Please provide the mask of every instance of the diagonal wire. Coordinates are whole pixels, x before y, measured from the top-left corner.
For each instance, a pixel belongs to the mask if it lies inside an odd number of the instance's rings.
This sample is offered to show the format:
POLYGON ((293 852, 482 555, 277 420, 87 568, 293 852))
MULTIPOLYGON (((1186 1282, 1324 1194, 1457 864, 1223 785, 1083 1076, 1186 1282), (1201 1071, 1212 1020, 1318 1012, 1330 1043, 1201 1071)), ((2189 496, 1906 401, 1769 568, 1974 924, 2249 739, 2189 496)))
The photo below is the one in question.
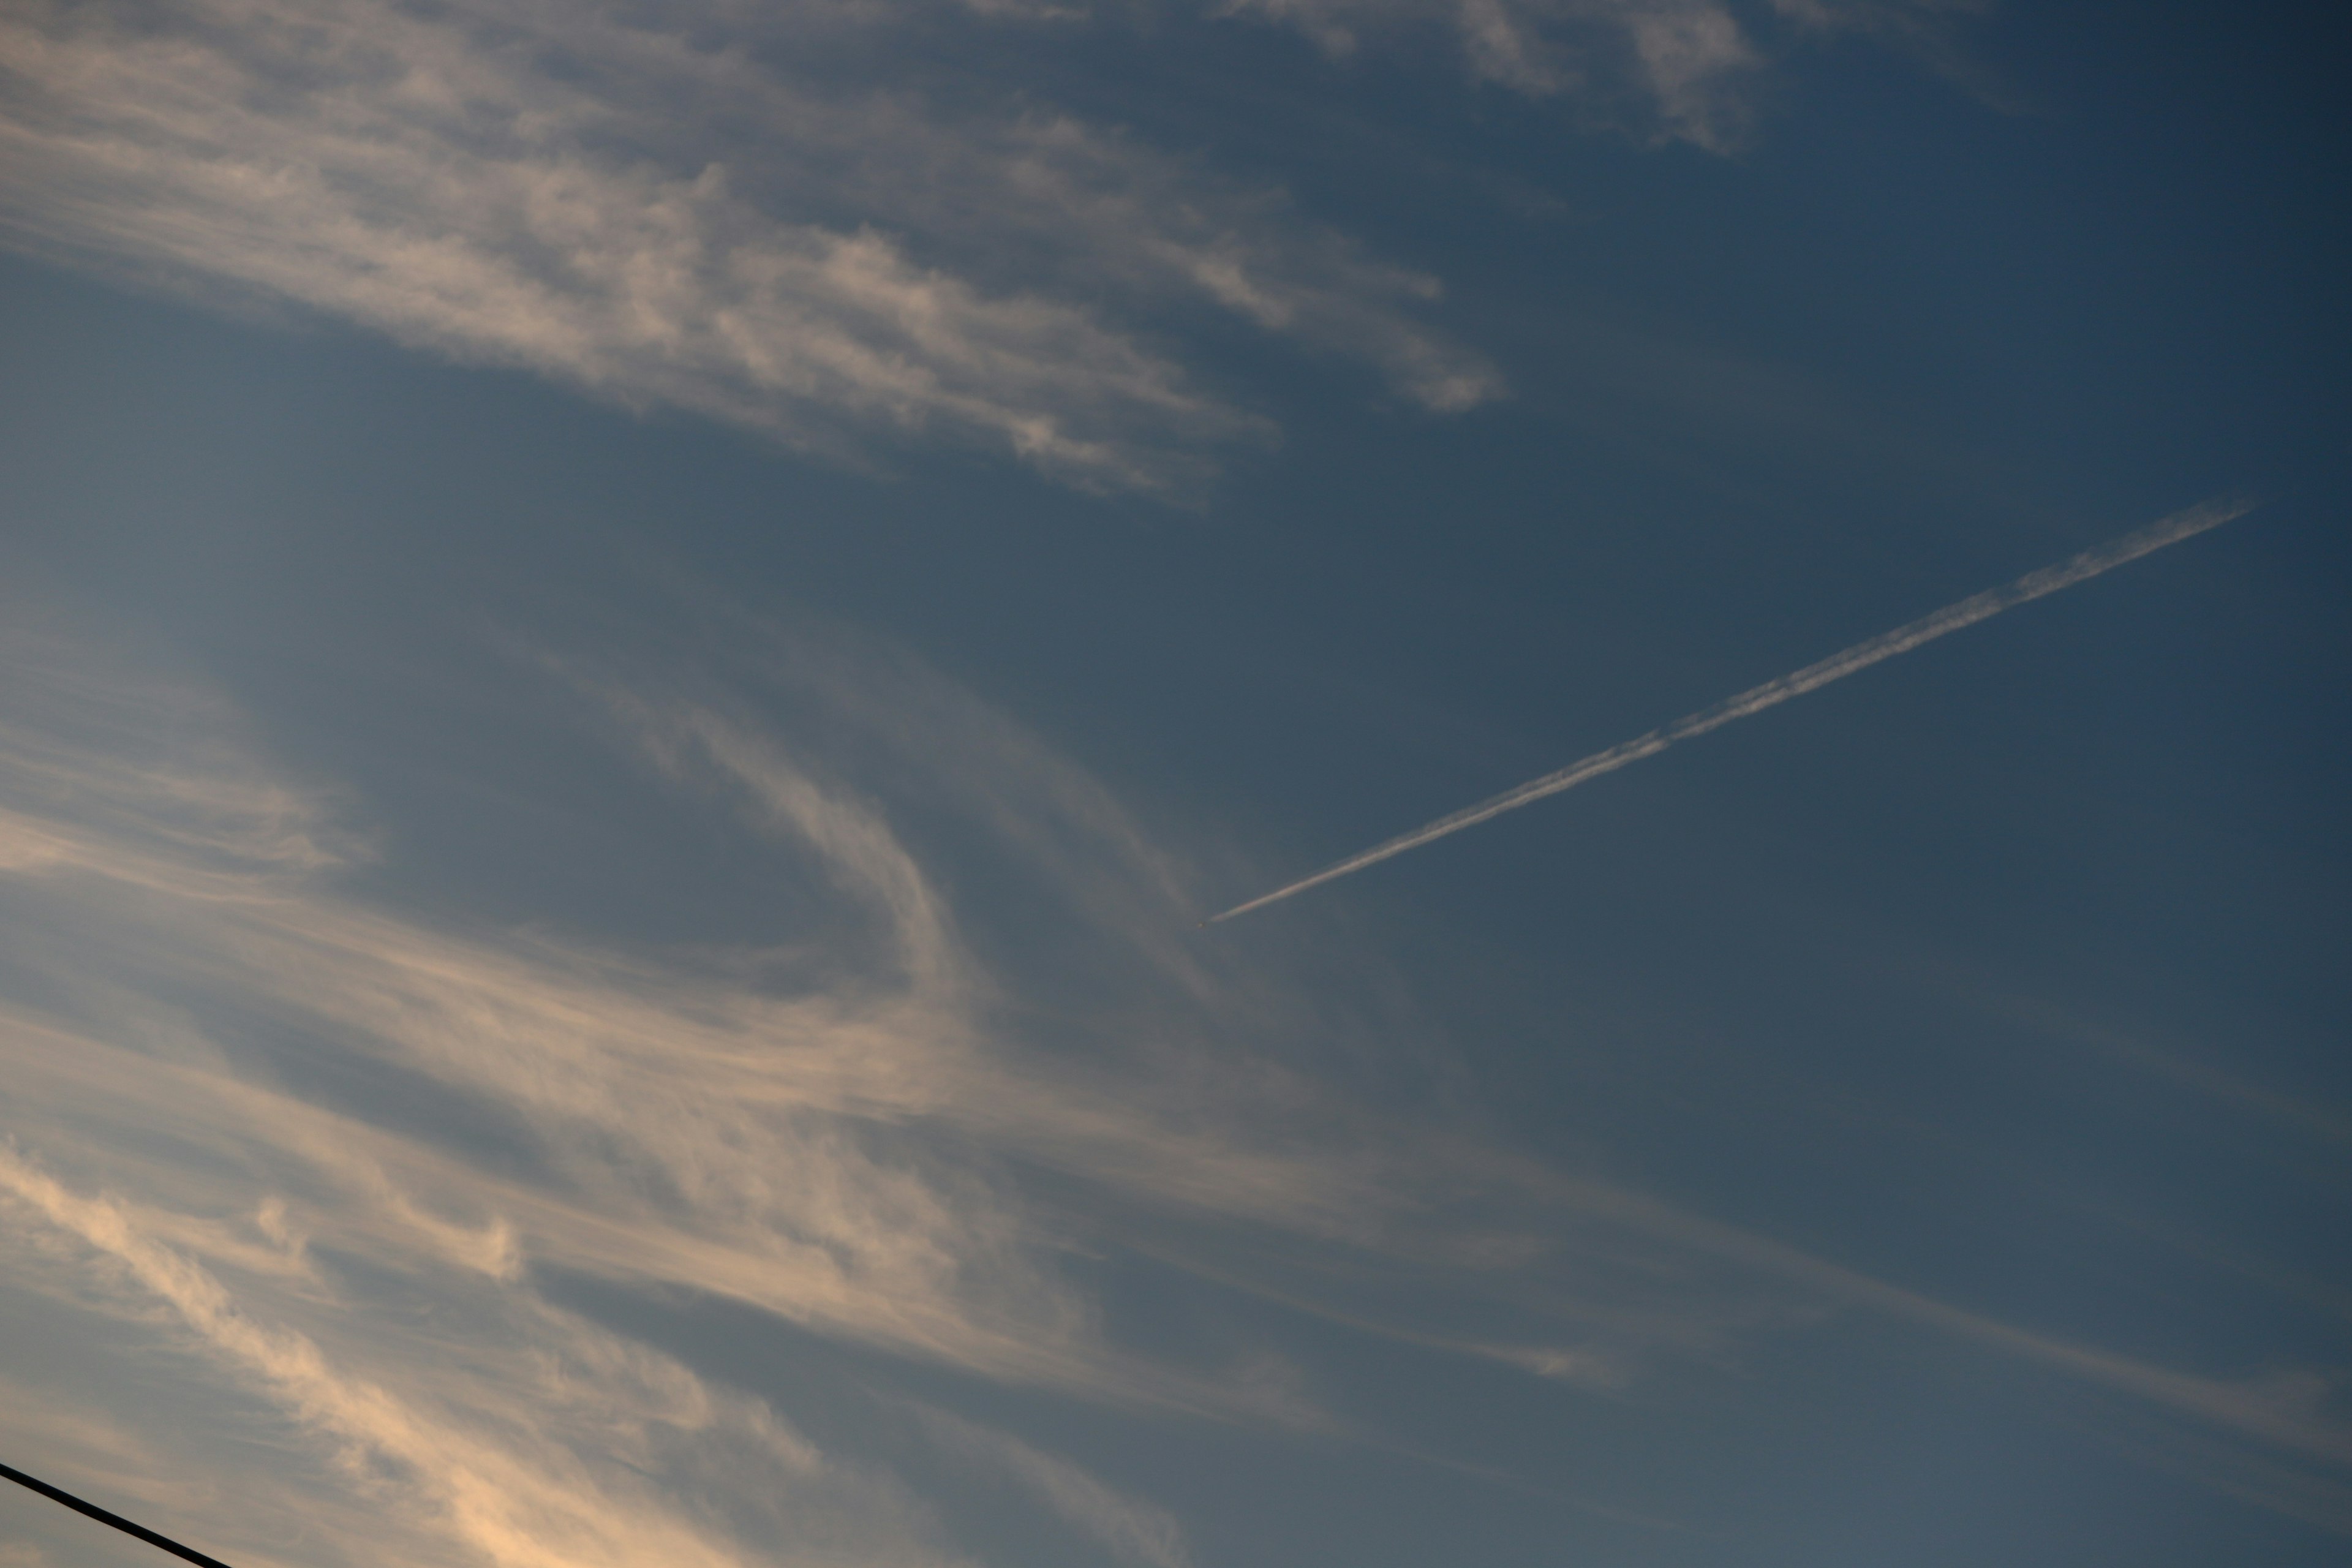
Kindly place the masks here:
POLYGON ((219 1560, 182 1544, 104 1509, 1 1463, 0 1476, 99 1521, 131 1535, 185 1561, 207 1568, 229 1568, 219 1560))

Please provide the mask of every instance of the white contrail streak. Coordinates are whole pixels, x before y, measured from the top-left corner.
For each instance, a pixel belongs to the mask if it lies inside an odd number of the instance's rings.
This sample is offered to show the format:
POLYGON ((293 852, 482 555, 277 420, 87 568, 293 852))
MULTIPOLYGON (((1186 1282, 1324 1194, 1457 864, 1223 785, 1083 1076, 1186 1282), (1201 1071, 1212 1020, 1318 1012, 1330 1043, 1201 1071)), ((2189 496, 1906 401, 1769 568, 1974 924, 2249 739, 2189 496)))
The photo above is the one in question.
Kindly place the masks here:
POLYGON ((1204 924, 1230 920, 1611 772, 1687 739, 1753 714, 2019 605, 2063 590, 2152 552, 2233 520, 2252 508, 2250 500, 2214 500, 2194 507, 2009 584, 1968 598, 1812 664, 1364 850, 1301 879, 1216 915, 1204 924))

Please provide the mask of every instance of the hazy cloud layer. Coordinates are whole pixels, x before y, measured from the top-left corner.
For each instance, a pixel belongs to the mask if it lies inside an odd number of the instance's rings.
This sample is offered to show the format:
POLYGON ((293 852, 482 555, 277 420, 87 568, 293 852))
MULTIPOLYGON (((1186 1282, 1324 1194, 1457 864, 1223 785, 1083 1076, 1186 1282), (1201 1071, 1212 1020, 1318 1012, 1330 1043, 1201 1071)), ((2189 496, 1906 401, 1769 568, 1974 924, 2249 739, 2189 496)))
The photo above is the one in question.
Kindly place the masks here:
MULTIPOLYGON (((397 846, 340 826, 359 809, 267 763, 220 699, 99 658, 71 638, 16 632, 0 740, 0 917, 5 921, 0 1289, 29 1344, 1 1431, 116 1498, 171 1494, 173 1516, 237 1561, 515 1564, 967 1562, 953 1499, 924 1489, 886 1434, 909 1422, 887 1402, 819 1440, 801 1413, 710 1382, 666 1348, 566 1307, 561 1281, 586 1277, 644 1298, 720 1298, 824 1340, 1156 1419, 1213 1418, 1356 1439, 1328 1389, 1264 1343, 1185 1354, 1117 1327, 1072 1258, 1117 1252, 1302 1314, 1606 1393, 1832 1310, 1869 1309, 2089 1384, 2323 1490, 2352 1459, 2319 1377, 2218 1381, 2035 1336, 1589 1176, 1537 1166, 1442 1114, 1389 1119, 1281 1049, 1336 1025, 1268 952, 1215 961, 1184 942, 1189 879, 1094 782, 1001 717, 907 661, 838 641, 752 637, 719 668, 535 655, 541 700, 562 694, 688 819, 729 835, 774 889, 780 930, 721 952, 601 941, 577 927, 502 931, 366 895, 366 863, 397 846), (990 956, 989 910, 1013 897, 1039 973, 990 956)), ((911 1423, 940 1463, 984 1478, 1076 1541, 1146 1568, 1194 1560, 1179 1520, 1030 1437, 926 1408, 911 1423)))
MULTIPOLYGON (((848 755, 925 743, 955 803, 1088 922, 1141 938, 1112 964, 1172 1005, 1165 1038, 1101 1041, 1092 1061, 1056 1059, 1004 1031, 1024 999, 978 963, 940 888, 877 809, 733 712, 571 664, 552 667, 691 810, 721 813, 818 913, 818 945, 721 954, 625 953, 550 934, 443 931, 341 890, 368 850, 321 798, 257 762, 218 700, 20 633, 0 750, 0 896, 8 930, 0 1284, 26 1333, 58 1349, 5 1422, 12 1444, 113 1498, 163 1497, 187 1531, 246 1562, 557 1563, 960 1562, 931 1505, 898 1479, 887 1445, 823 1451, 780 1413, 555 1302, 547 1271, 734 1300, 825 1338, 1130 1408, 1337 1430, 1271 1352, 1202 1364, 1118 1341, 1058 1259, 1105 1223, 1211 1249, 1225 1229, 1400 1258, 1479 1243, 1414 1232, 1421 1169, 1477 1163, 1384 1131, 1302 1079, 1212 1037, 1217 1016, 1247 1000, 1174 955, 1169 874, 1101 792, 990 714, 909 670, 816 658, 781 680, 835 706, 885 700, 848 755), (61 1444, 59 1420, 97 1437, 61 1444), (268 1487, 245 1473, 268 1450, 268 1487)), ((1190 1554, 1174 1519, 1032 1442, 936 1411, 918 1425, 946 1460, 988 1475, 1119 1561, 1177 1568, 1190 1554)))

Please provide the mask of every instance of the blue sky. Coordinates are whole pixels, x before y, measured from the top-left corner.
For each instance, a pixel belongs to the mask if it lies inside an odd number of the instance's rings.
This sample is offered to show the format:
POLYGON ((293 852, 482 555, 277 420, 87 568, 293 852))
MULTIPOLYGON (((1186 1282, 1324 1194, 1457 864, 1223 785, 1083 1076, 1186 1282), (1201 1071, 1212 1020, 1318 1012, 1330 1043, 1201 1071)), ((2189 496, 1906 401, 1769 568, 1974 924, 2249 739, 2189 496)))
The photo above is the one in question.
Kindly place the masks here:
MULTIPOLYGON (((247 1567, 1731 1565, 2333 1563, 2352 1530, 2352 1078, 2346 1066, 2347 343, 2341 34, 2297 7, 2021 6, 1915 0, 1276 0, 1226 6, 214 0, 15 7, 0 24, 0 1458, 247 1567), (1580 787, 1227 923, 1197 922, 1371 844, 2161 517, 2246 495, 2242 518, 1580 787)), ((30 1495, 0 1498, 5 1568, 147 1560, 30 1495)))

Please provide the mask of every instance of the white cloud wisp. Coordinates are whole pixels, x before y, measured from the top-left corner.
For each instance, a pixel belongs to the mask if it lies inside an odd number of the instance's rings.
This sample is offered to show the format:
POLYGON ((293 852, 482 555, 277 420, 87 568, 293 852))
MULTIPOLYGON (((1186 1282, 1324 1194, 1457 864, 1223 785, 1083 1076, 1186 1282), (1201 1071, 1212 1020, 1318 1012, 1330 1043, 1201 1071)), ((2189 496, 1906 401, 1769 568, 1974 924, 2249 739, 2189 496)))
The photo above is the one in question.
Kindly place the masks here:
POLYGON ((726 6, 669 7, 659 26, 597 0, 475 0, 425 10, 384 0, 212 0, 170 8, 37 3, 0 18, 0 242, 202 295, 293 302, 465 362, 525 367, 634 407, 682 407, 845 458, 922 435, 1006 451, 1081 488, 1161 489, 1198 480, 1226 449, 1269 440, 1271 422, 1202 383, 1171 347, 1167 326, 1189 310, 1223 313, 1315 349, 1369 362, 1410 402, 1440 413, 1471 407, 1501 389, 1489 364, 1414 318, 1436 282, 1375 261, 1283 204, 982 82, 979 108, 892 73, 872 23, 813 5, 754 15, 726 6))
POLYGON ((1938 42, 1937 25, 1947 15, 1980 8, 1976 0, 1773 0, 1769 7, 1735 5, 1724 0, 1228 0, 1226 12, 1255 14, 1303 31, 1330 54, 1352 54, 1365 37, 1403 34, 1435 24, 1454 33, 1465 65, 1475 79, 1536 99, 1570 99, 1592 118, 1659 142, 1684 142, 1721 153, 1738 148, 1753 119, 1755 92, 1780 54, 1792 44, 1830 35, 1864 32, 1918 48, 1938 42))

